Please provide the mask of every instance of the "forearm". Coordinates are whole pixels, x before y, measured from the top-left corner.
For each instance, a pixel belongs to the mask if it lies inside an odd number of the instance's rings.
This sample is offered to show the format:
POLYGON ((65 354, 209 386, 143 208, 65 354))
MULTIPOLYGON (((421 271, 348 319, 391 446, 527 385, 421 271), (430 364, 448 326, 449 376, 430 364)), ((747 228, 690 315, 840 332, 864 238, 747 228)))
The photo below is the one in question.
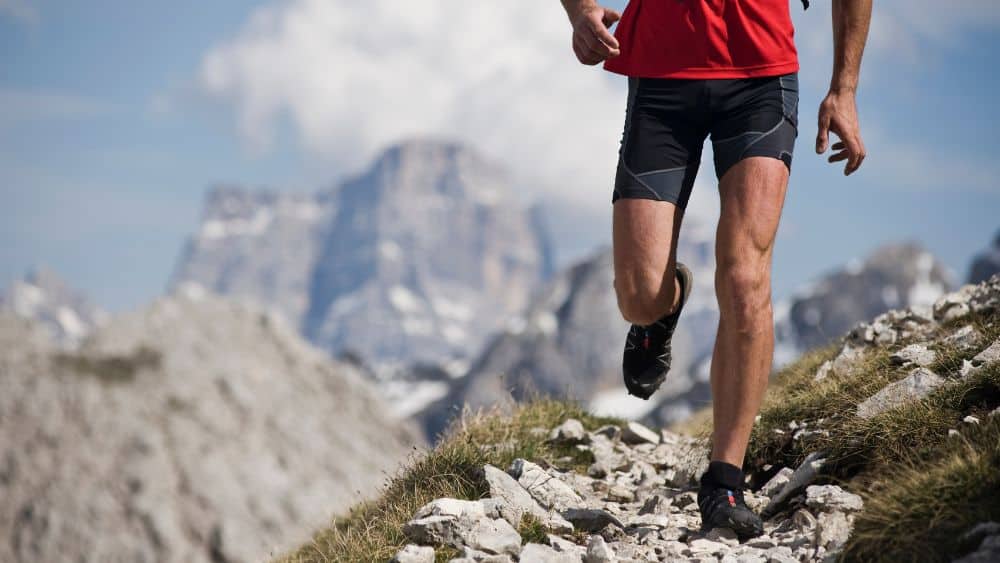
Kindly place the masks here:
MULTIPOLYGON (((856 91, 858 83, 861 61, 869 29, 872 9, 872 0, 832 0, 834 51, 833 73, 830 86, 830 91, 856 91)), ((572 0, 564 0, 564 3, 572 0)))
POLYGON ((586 10, 597 6, 596 0, 560 0, 567 14, 571 21, 582 12, 586 10))

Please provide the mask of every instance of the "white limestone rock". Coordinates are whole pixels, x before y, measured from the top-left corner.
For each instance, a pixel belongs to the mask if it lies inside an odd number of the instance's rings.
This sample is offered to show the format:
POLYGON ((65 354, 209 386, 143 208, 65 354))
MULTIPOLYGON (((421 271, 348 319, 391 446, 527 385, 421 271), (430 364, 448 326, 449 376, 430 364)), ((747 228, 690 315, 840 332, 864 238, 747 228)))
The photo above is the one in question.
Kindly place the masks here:
POLYGON ((937 356, 935 352, 929 349, 923 344, 910 344, 890 355, 890 361, 897 365, 914 364, 918 366, 925 367, 930 365, 935 361, 937 356))
POLYGON ((944 379, 928 369, 922 367, 916 368, 901 380, 891 383, 858 405, 857 410, 857 416, 864 418, 871 418, 885 411, 922 398, 926 396, 939 386, 945 383, 944 379))
POLYGON ((833 511, 854 512, 860 511, 863 507, 863 501, 860 496, 846 491, 840 487, 835 485, 813 485, 806 488, 806 505, 818 511, 833 512, 833 511))
POLYGON ((540 506, 531 494, 507 473, 491 465, 485 465, 484 469, 485 477, 490 489, 491 498, 496 503, 500 516, 517 528, 525 514, 530 514, 536 518, 552 531, 567 532, 572 531, 572 525, 557 514, 551 514, 540 506))
POLYGON ((760 489, 760 493, 768 497, 774 497, 789 481, 795 470, 785 467, 781 469, 760 489))
POLYGON ((794 494, 811 484, 818 477, 819 472, 826 460, 821 452, 813 452, 806 457, 801 464, 793 473, 790 477, 788 483, 783 486, 779 491, 772 496, 770 501, 761 513, 765 514, 771 514, 777 509, 794 494))
POLYGON ((640 444, 647 443, 656 445, 660 443, 661 437, 658 433, 637 422, 629 421, 622 430, 622 441, 628 444, 640 444))
POLYGON ((583 500, 573 489, 570 485, 551 475, 539 466, 529 461, 520 458, 513 461, 510 473, 515 477, 520 485, 526 489, 536 501, 546 508, 561 511, 569 508, 583 506, 583 500))
POLYGON ((521 537, 511 524, 502 519, 494 519, 487 517, 482 502, 443 498, 432 501, 417 511, 413 519, 403 526, 403 533, 412 541, 422 544, 444 544, 459 548, 467 546, 477 550, 492 554, 504 554, 517 555, 520 551, 521 537))
POLYGON ((535 543, 529 543, 522 548, 520 556, 520 561, 525 562, 550 563, 579 563, 582 559, 580 555, 575 553, 567 553, 558 551, 552 547, 546 545, 535 543))
POLYGON ((593 535, 589 540, 586 553, 583 559, 583 563, 616 563, 617 559, 614 552, 600 535, 593 535))
POLYGON ((390 563, 434 563, 435 559, 435 552, 432 546, 420 546, 412 544, 408 544, 396 554, 390 563))
POLYGON ((817 525, 815 529, 815 543, 819 546, 831 550, 840 548, 848 541, 853 525, 853 516, 844 513, 840 511, 821 512, 817 518, 817 525))
POLYGON ((550 440, 560 443, 571 444, 578 444, 587 441, 588 436, 582 424, 579 420, 570 418, 565 421, 559 426, 552 430, 550 434, 550 440))

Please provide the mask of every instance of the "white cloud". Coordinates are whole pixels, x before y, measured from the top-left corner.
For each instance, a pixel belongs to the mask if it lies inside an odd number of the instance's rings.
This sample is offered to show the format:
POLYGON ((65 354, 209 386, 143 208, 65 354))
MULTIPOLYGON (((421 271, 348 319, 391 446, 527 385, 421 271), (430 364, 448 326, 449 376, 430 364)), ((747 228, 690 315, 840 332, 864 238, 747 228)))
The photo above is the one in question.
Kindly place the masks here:
POLYGON ((240 131, 257 147, 267 147, 281 123, 291 123, 308 149, 355 170, 387 144, 411 135, 434 135, 468 140, 494 158, 510 164, 525 185, 545 185, 548 192, 607 206, 624 113, 624 78, 616 80, 600 69, 578 65, 570 47, 570 28, 559 4, 524 0, 485 3, 462 0, 395 1, 295 0, 255 11, 247 25, 235 38, 211 50, 203 60, 199 82, 210 95, 235 102, 240 131))
MULTIPOLYGON (((287 0, 255 10, 240 33, 211 49, 202 60, 198 84, 204 93, 233 105, 241 134, 257 149, 268 149, 279 131, 288 125, 307 149, 343 170, 356 171, 388 144, 416 134, 463 139, 512 167, 530 197, 562 198, 592 210, 608 205, 624 111, 624 79, 577 63, 570 48, 570 28, 557 1, 515 0, 500 2, 469 2, 465 0, 368 0, 287 0)), ((924 0, 878 1, 867 59, 869 64, 924 63, 937 52, 961 42, 966 30, 1000 27, 1000 13, 994 0, 973 0, 946 4, 924 0)), ((832 55, 829 6, 816 1, 806 13, 793 4, 805 83, 824 89, 832 55)), ((714 183, 710 169, 703 171, 699 192, 714 183)), ((801 107, 803 123, 809 123, 814 107, 801 107)), ((880 81, 877 72, 865 75, 866 86, 880 81)), ((704 193, 696 203, 712 212, 704 193)), ((812 138, 802 137, 800 150, 808 150, 812 138)))
POLYGON ((6 15, 18 20, 25 22, 33 23, 37 21, 38 17, 38 13, 34 5, 30 0, 0 0, 0 15, 6 15))
MULTIPOLYGON (((904 64, 913 67, 925 67, 940 63, 946 50, 961 46, 967 41, 970 31, 1000 29, 1000 4, 994 0, 966 0, 944 3, 937 0, 881 0, 875 2, 865 57, 867 67, 904 64)), ((818 82, 828 81, 833 49, 831 28, 830 7, 828 2, 813 2, 809 11, 793 10, 796 30, 796 41, 803 69, 824 69, 823 73, 811 73, 811 77, 818 82)), ((865 82, 878 77, 866 72, 865 82)))

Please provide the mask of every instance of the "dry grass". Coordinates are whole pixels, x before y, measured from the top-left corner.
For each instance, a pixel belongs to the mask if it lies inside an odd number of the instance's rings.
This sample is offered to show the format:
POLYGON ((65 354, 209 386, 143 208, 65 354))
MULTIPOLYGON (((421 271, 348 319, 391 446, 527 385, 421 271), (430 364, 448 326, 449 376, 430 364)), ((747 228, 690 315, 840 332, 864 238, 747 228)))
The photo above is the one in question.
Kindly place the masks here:
POLYGON ((866 495, 866 507, 856 521, 853 535, 845 550, 845 559, 853 561, 947 561, 976 548, 962 541, 962 535, 978 522, 1000 520, 1000 417, 994 417, 979 427, 964 428, 961 438, 953 438, 940 449, 933 460, 913 460, 899 465, 897 469, 886 475, 866 495))
MULTIPOLYGON (((345 517, 335 519, 329 529, 319 532, 312 542, 281 559, 289 563, 387 561, 407 542, 400 529, 421 506, 436 498, 480 499, 489 493, 481 468, 487 463, 506 469, 515 458, 523 458, 568 468, 577 468, 586 461, 573 454, 573 448, 547 443, 548 431, 568 418, 577 418, 590 430, 606 424, 622 424, 621 420, 591 416, 576 404, 544 399, 539 399, 517 407, 508 415, 492 412, 467 415, 456 421, 437 447, 415 458, 387 484, 378 500, 357 506, 345 517)), ((521 529, 530 538, 544 538, 545 532, 538 523, 529 521, 521 522, 521 529)), ((454 556, 454 550, 440 549, 438 559, 454 556)))
POLYGON ((857 531, 844 554, 847 560, 872 561, 948 560, 963 553, 958 537, 974 523, 985 520, 1000 520, 1000 504, 997 491, 1000 480, 1000 417, 987 415, 1000 405, 1000 364, 993 364, 964 379, 956 375, 963 361, 1000 337, 1000 314, 963 319, 962 324, 972 322, 982 336, 973 350, 963 350, 943 342, 943 335, 955 329, 955 322, 945 326, 929 339, 938 357, 930 369, 951 380, 922 399, 866 419, 855 416, 857 404, 891 382, 901 379, 913 368, 893 365, 888 356, 911 342, 899 342, 890 349, 876 349, 863 358, 851 374, 834 374, 818 383, 812 376, 829 350, 804 359, 780 376, 767 398, 750 440, 747 469, 758 473, 757 483, 781 466, 795 467, 811 451, 825 451, 828 459, 823 476, 865 496, 867 505, 858 518, 857 531), (793 421, 824 432, 795 440, 788 424, 793 421), (961 422, 970 413, 983 421, 981 427, 961 422), (949 437, 950 429, 960 429, 962 438, 949 437))

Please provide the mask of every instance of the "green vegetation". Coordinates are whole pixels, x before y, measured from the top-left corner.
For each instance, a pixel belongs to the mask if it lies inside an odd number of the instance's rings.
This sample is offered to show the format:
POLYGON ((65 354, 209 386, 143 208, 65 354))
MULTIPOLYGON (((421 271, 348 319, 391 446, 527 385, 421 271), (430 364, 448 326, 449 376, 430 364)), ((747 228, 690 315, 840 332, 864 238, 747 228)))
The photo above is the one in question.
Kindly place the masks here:
MULTIPOLYGON (((453 423, 450 430, 433 450, 414 457, 399 474, 390 481, 378 500, 357 506, 345 517, 335 519, 329 529, 319 532, 311 542, 282 560, 288 562, 337 562, 387 561, 406 543, 401 528, 421 506, 436 498, 447 497, 472 500, 487 497, 489 490, 481 469, 487 463, 505 469, 516 457, 545 462, 562 468, 579 468, 582 461, 572 447, 556 445, 548 442, 548 431, 568 418, 578 418, 589 431, 607 424, 623 424, 622 420, 592 416, 575 404, 545 399, 539 399, 517 407, 509 415, 493 412, 464 416, 453 423)), ((539 522, 529 518, 521 522, 521 532, 526 538, 538 540, 546 535, 539 522)), ((438 560, 454 555, 452 550, 438 549, 438 560)))
POLYGON ((126 355, 113 355, 99 356, 71 353, 60 354, 55 357, 57 367, 81 374, 95 377, 106 383, 122 383, 132 381, 138 372, 144 369, 158 369, 162 360, 159 351, 143 346, 126 355))

